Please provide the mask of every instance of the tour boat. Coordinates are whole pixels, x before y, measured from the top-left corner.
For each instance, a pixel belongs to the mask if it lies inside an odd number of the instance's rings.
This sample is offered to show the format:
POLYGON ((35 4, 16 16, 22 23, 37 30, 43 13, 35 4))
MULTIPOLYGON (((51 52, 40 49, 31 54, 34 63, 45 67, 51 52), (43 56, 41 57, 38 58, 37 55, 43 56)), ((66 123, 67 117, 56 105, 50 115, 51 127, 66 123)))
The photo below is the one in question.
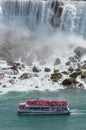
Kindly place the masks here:
POLYGON ((69 115, 70 114, 70 110, 68 106, 66 101, 54 101, 56 100, 52 101, 38 100, 29 100, 24 103, 20 103, 18 107, 18 115, 69 115))

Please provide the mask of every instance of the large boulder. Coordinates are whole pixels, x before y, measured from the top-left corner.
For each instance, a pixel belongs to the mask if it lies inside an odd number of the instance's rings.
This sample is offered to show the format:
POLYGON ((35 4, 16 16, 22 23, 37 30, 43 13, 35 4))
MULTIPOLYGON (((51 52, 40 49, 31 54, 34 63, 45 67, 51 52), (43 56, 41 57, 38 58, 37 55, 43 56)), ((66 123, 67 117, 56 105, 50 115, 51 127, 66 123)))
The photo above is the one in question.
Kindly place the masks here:
POLYGON ((4 85, 1 86, 4 88, 8 87, 4 84, 4 85))
POLYGON ((76 61, 74 57, 70 57, 67 59, 71 62, 76 62, 76 61))
POLYGON ((82 69, 86 69, 86 63, 82 65, 82 69))
POLYGON ((80 57, 77 55, 73 55, 75 56, 72 56, 68 58, 70 62, 75 62, 80 61, 80 57))
POLYGON ((20 70, 25 67, 24 65, 17 62, 11 62, 7 63, 11 66, 10 69, 12 69, 15 75, 16 74, 20 71, 18 70, 20 70))
POLYGON ((69 60, 68 62, 65 63, 66 66, 69 66, 71 64, 69 60))
POLYGON ((44 71, 46 72, 50 72, 51 70, 51 69, 46 67, 44 71))
POLYGON ((81 77, 82 79, 86 78, 86 72, 82 72, 81 77))
POLYGON ((70 78, 66 78, 66 79, 62 81, 62 85, 67 86, 68 85, 72 85, 70 84, 76 83, 76 82, 75 78, 69 77, 70 78))
POLYGON ((82 47, 78 47, 76 48, 75 48, 74 52, 75 52, 77 56, 81 57, 82 56, 85 54, 86 54, 86 48, 82 47))
POLYGON ((32 72, 39 72, 41 70, 35 66, 34 66, 32 70, 34 71, 32 72))
POLYGON ((61 64, 61 60, 58 58, 56 58, 54 65, 58 65, 61 64))
POLYGON ((70 74, 70 77, 75 78, 77 78, 79 74, 80 75, 82 72, 80 70, 76 70, 76 71, 70 74))
POLYGON ((62 74, 59 72, 57 73, 55 73, 51 74, 51 79, 53 82, 57 82, 58 80, 62 78, 62 74))
POLYGON ((70 74, 70 77, 74 78, 78 78, 76 77, 78 76, 76 72, 72 72, 74 73, 70 74))
POLYGON ((19 79, 24 80, 30 78, 30 75, 27 73, 22 74, 19 78, 19 79))

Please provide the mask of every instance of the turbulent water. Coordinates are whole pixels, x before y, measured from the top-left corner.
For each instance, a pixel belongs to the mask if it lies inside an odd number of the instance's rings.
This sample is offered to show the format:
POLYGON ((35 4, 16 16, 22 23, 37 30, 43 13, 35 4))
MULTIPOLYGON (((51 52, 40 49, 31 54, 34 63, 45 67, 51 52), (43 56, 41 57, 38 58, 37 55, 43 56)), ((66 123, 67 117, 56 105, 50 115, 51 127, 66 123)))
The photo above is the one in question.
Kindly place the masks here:
POLYGON ((86 128, 86 91, 84 90, 60 90, 56 92, 51 92, 47 91, 43 92, 40 92, 40 98, 42 99, 57 100, 58 97, 58 100, 65 100, 68 102, 70 109, 71 107, 71 112, 72 112, 70 116, 34 116, 18 116, 16 112, 17 111, 17 107, 18 103, 25 101, 28 99, 33 99, 37 97, 37 92, 35 91, 31 92, 24 92, 20 93, 16 92, 12 92, 5 95, 0 95, 0 130, 29 130, 50 130, 77 130, 75 129, 81 130, 85 130, 86 128))

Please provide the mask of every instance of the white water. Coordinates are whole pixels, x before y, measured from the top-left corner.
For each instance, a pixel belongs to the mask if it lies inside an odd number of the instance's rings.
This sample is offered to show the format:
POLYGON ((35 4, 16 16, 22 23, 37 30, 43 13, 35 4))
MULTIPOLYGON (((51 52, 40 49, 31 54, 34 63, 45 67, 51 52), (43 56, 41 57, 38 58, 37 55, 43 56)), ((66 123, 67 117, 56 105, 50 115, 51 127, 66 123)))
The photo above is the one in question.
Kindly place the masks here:
POLYGON ((71 32, 82 36, 85 37, 86 35, 86 14, 84 13, 86 9, 86 2, 82 1, 77 2, 79 1, 72 1, 70 2, 66 2, 64 9, 64 11, 62 21, 64 30, 68 31, 66 32, 71 32))
MULTIPOLYGON (((16 75, 15 85, 14 83, 13 85, 9 83, 9 79, 12 79, 15 75, 12 74, 11 70, 3 71, 2 68, 6 68, 8 67, 4 61, 4 63, 0 62, 0 68, 1 72, 5 73, 5 75, 4 79, 2 79, 1 83, 7 87, 3 88, 1 84, 0 87, 0 91, 5 92, 3 93, 10 91, 24 91, 36 89, 37 90, 50 90, 54 91, 64 87, 60 85, 61 81, 57 83, 52 83, 52 81, 49 81, 50 77, 50 75, 53 71, 53 69, 60 69, 60 71, 68 70, 65 64, 68 60, 69 57, 74 55, 73 51, 77 46, 81 46, 86 47, 86 41, 82 38, 85 37, 86 31, 85 27, 86 21, 86 16, 84 12, 86 8, 86 3, 81 1, 82 2, 76 2, 66 1, 63 9, 63 13, 61 19, 60 29, 56 27, 56 28, 52 27, 52 26, 49 21, 50 15, 52 15, 53 11, 51 9, 51 1, 35 1, 37 2, 32 1, 29 8, 30 9, 30 13, 28 15, 27 11, 28 11, 27 1, 23 1, 25 2, 24 4, 21 0, 17 9, 16 11, 15 5, 15 1, 12 6, 8 4, 6 6, 5 4, 6 0, 5 1, 1 1, 0 12, 0 46, 1 54, 6 55, 7 59, 11 60, 23 62, 30 66, 27 66, 19 72, 20 73, 16 75), (26 72, 30 73, 32 77, 29 79, 21 81, 18 79, 20 75, 24 73, 25 72, 26 72), (32 68, 34 65, 40 68, 41 70, 37 75, 37 76, 32 72, 32 68), (55 61, 56 57, 61 59, 61 64, 57 66, 54 66, 55 61), (45 67, 49 67, 51 70, 51 72, 45 73, 44 70, 45 67), (39 11, 39 19, 37 19, 37 14, 39 11), (11 78, 8 77, 11 76, 11 78)), ((85 55, 81 60, 85 59, 85 55)), ((65 78, 64 76, 63 79, 65 78)))

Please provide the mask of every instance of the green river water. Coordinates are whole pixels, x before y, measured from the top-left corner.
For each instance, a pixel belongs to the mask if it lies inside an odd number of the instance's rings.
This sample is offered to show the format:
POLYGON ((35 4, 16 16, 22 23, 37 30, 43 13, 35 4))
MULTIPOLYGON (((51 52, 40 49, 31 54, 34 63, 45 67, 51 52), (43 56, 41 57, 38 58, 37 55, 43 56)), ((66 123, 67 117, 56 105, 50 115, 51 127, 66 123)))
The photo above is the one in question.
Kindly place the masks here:
POLYGON ((18 103, 23 102, 24 102, 29 99, 36 99, 38 94, 38 92, 37 91, 33 91, 18 93, 20 92, 10 92, 6 94, 2 95, 0 95, 0 130, 86 130, 86 90, 78 90, 75 89, 71 90, 59 90, 55 92, 43 91, 45 92, 40 92, 40 99, 53 100, 66 100, 68 103, 69 108, 70 108, 72 113, 70 115, 54 116, 47 116, 49 115, 43 116, 18 116, 17 113, 17 109, 18 103))

